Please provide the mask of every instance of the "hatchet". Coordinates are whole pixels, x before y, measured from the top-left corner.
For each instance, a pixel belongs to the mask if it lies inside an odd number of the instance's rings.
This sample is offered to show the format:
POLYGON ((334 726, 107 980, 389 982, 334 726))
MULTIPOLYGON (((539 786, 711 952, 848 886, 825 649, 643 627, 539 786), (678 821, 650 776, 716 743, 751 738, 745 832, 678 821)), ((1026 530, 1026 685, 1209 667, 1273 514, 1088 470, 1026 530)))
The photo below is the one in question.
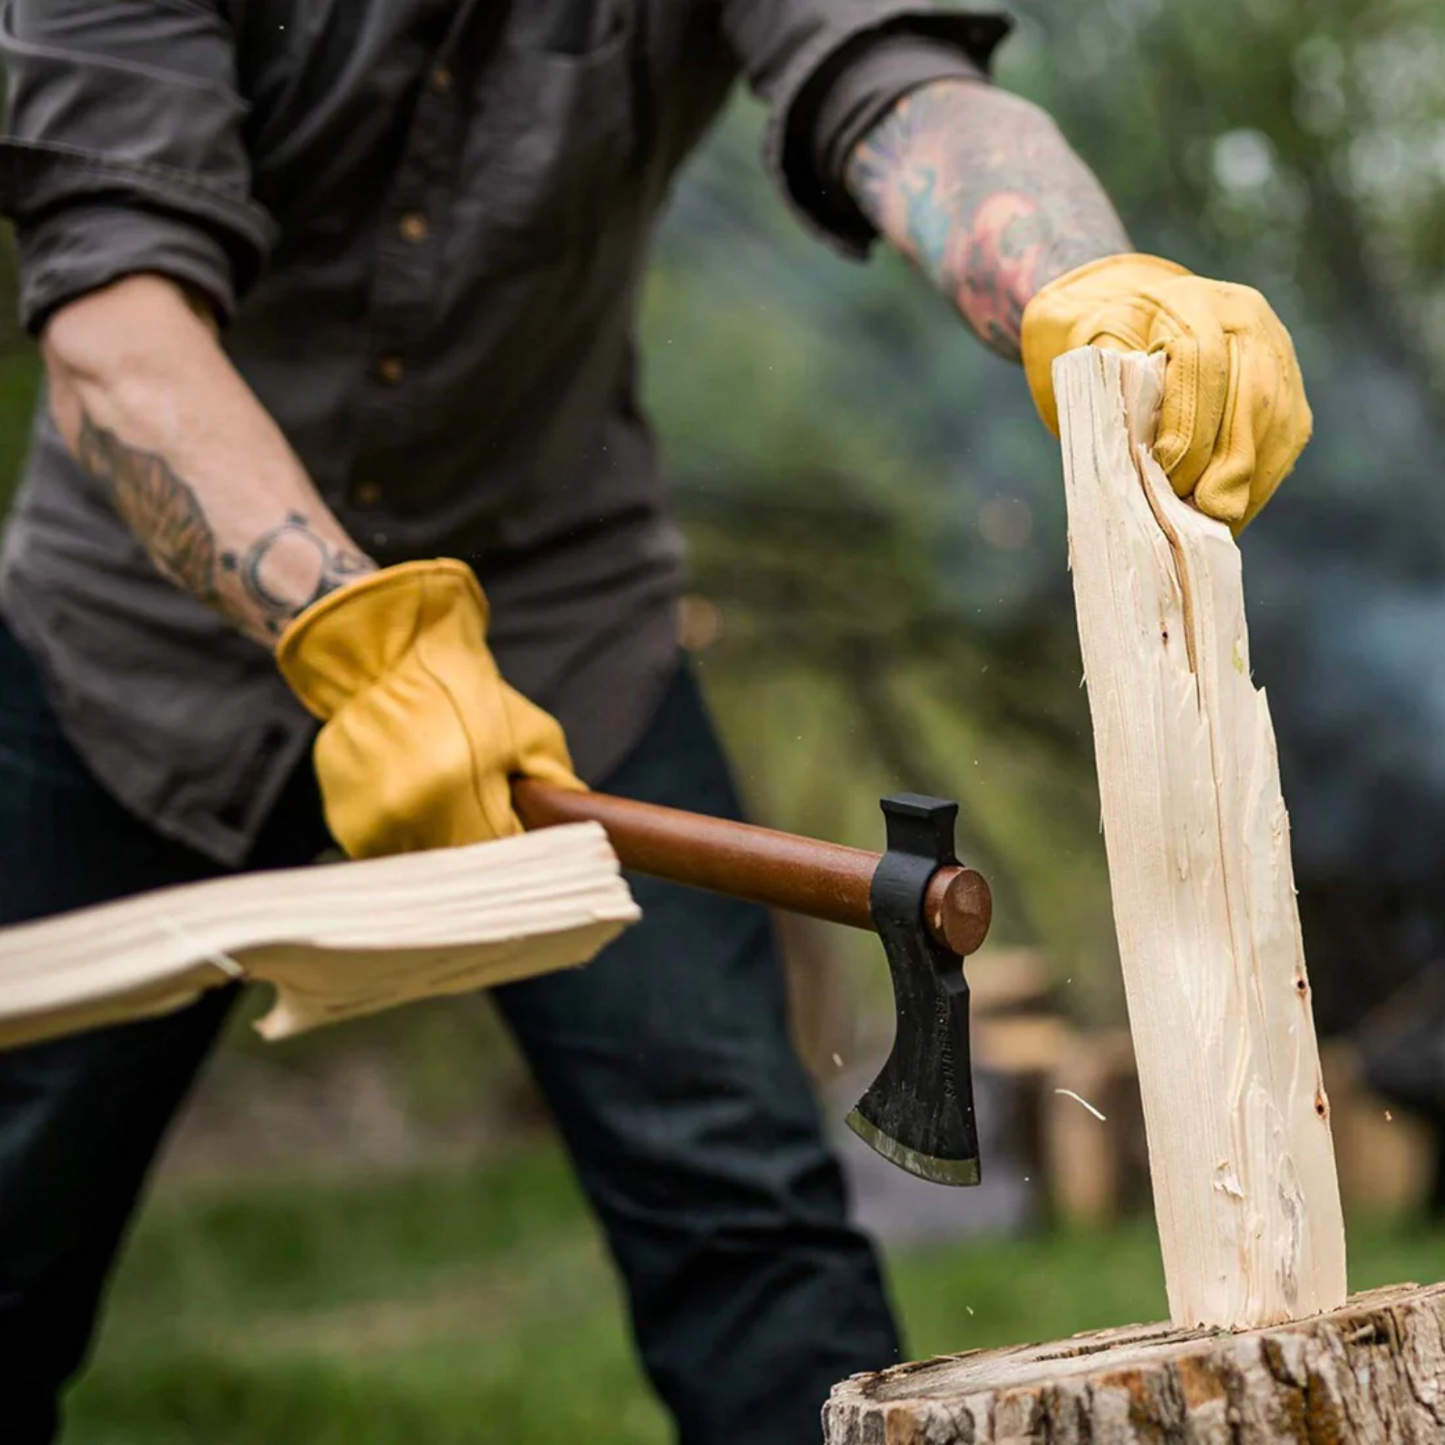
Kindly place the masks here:
POLYGON ((592 820, 604 827, 623 866, 658 878, 878 933, 889 964, 896 1005, 895 1043, 882 1071, 846 1119, 851 1128, 885 1159, 919 1177, 940 1184, 972 1185, 981 1179, 969 1048, 969 993, 962 959, 982 946, 991 923, 991 893, 982 875, 959 864, 953 850, 958 804, 908 793, 882 799, 887 847, 882 855, 749 825, 591 792, 579 792, 517 779, 512 790, 518 814, 528 829, 592 820))

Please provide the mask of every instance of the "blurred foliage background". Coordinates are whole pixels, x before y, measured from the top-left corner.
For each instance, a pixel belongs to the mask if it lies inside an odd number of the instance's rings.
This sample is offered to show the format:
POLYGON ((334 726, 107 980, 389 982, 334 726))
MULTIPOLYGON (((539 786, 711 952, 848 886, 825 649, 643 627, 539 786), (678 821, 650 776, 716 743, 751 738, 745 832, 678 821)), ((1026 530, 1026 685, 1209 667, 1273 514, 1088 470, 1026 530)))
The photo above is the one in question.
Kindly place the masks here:
MULTIPOLYGON (((961 799, 961 851, 989 871, 999 903, 995 939, 1041 949, 1078 1020, 1105 1025, 1121 1016, 1091 750, 1070 599, 1057 448, 1037 424, 1018 371, 986 354, 896 257, 848 265, 805 236, 769 187, 757 162, 762 116, 741 97, 685 177, 659 244, 644 316, 648 389, 692 547, 687 633, 755 814, 776 826, 876 847, 878 795, 901 786, 961 799)), ((1445 933, 1445 492, 1438 475, 1445 382, 1445 9, 1430 0, 1115 0, 1069 6, 1026 0, 997 66, 1001 82, 1047 105, 1117 200, 1138 246, 1264 289, 1293 329, 1316 411, 1316 439, 1283 495, 1244 538, 1255 666, 1275 713, 1321 1023, 1339 1033, 1441 951, 1445 933)), ((73 1439, 94 1442, 391 1441, 410 1427, 432 1440, 661 1440, 664 1429, 631 1364, 605 1262, 510 1051, 480 999, 369 1022, 268 1051, 237 1030, 187 1119, 125 1269, 95 1369, 77 1396, 73 1439)), ((1038 1236, 1007 1245, 946 1242, 897 1252, 893 1272, 916 1352, 1050 1336, 1160 1312, 1163 1301, 1148 1221, 1106 1237, 1038 1236)), ((804 1044, 815 1066, 866 1055, 887 1031, 886 982, 870 941, 790 927, 804 1044)), ((1442 1237, 1361 1226, 1353 1232, 1356 1285, 1445 1274, 1442 1237)), ((36 383, 34 357, 0 303, 0 465, 7 485, 19 466, 36 383)), ((949 1196, 964 1226, 970 1197, 949 1196)))

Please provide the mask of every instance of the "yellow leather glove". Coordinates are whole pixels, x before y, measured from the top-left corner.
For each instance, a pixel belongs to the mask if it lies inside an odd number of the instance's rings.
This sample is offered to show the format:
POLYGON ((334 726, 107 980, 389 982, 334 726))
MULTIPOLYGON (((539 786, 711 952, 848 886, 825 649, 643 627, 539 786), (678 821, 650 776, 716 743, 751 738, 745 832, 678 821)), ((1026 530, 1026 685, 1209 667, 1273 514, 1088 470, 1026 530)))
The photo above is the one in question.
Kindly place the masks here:
POLYGON ((377 572, 328 595, 298 616, 280 638, 276 658, 282 674, 307 708, 324 722, 313 751, 329 828, 346 854, 357 858, 482 841, 522 831, 511 804, 509 777, 519 774, 578 789, 560 724, 503 682, 486 641, 488 603, 470 568, 455 560, 406 563, 377 572))
POLYGON ((1288 473, 1311 435, 1312 417, 1290 335, 1263 297, 1252 288, 1200 278, 1174 262, 1134 253, 1097 260, 1057 278, 1033 297, 1023 313, 1021 346, 1028 383, 1044 422, 1057 437, 1059 428, 1051 366, 1059 355, 1086 344, 1166 354, 1167 368, 1155 452, 1176 493, 1238 532, 1259 511, 1288 473))

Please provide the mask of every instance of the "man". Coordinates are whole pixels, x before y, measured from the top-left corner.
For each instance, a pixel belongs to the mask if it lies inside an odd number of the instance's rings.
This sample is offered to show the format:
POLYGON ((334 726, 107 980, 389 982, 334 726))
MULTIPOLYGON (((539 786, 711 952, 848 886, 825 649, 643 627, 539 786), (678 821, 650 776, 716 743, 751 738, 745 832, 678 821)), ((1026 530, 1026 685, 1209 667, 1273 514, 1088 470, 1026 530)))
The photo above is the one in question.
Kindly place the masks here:
MULTIPOLYGON (((355 856, 460 843, 514 831, 507 779, 518 772, 731 816, 737 808, 726 769, 674 640, 679 551, 637 397, 631 329, 648 238, 673 176, 743 70, 772 109, 768 162, 805 218, 858 256, 879 233, 910 257, 990 347, 1023 361, 1036 403, 1052 425, 1051 359, 1091 340, 1167 353, 1159 453, 1179 492, 1238 527, 1268 498, 1308 436, 1309 415, 1289 338, 1259 295, 1135 254, 1103 191, 1039 109, 990 87, 983 69, 1005 22, 893 0, 11 0, 0 35, 9 84, 0 201, 17 226, 24 321, 39 338, 49 379, 4 551, 0 691, 0 917, 5 923, 224 870, 304 863, 333 838, 355 856)), ((777 961, 758 910, 643 882, 644 923, 583 974, 499 989, 496 999, 547 1095, 626 1281, 641 1357, 687 1443, 807 1440, 831 1382, 894 1358, 897 1339, 870 1246, 848 1226, 838 1172, 787 1039, 777 961)), ((0 1390, 7 1441, 51 1438, 57 1392, 82 1359, 100 1288, 158 1142, 230 1002, 214 996, 172 1017, 19 1051, 0 1059, 0 1390)))

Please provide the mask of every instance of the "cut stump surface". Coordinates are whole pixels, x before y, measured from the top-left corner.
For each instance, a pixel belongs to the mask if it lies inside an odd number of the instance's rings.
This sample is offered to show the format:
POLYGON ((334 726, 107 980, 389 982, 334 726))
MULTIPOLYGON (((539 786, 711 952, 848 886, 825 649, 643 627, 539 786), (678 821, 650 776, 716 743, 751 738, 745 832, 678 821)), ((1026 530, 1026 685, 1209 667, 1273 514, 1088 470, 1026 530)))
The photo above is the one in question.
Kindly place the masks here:
POLYGON ((1356 1295, 1340 1310, 1288 1324, 1238 1333, 1178 1330, 1168 1325, 1126 1327, 1082 1335, 1061 1342, 964 1353, 854 1377, 836 1387, 824 1412, 826 1445, 1238 1445, 1418 1445, 1445 1440, 1445 1290, 1442 1286, 1403 1285, 1356 1295))

